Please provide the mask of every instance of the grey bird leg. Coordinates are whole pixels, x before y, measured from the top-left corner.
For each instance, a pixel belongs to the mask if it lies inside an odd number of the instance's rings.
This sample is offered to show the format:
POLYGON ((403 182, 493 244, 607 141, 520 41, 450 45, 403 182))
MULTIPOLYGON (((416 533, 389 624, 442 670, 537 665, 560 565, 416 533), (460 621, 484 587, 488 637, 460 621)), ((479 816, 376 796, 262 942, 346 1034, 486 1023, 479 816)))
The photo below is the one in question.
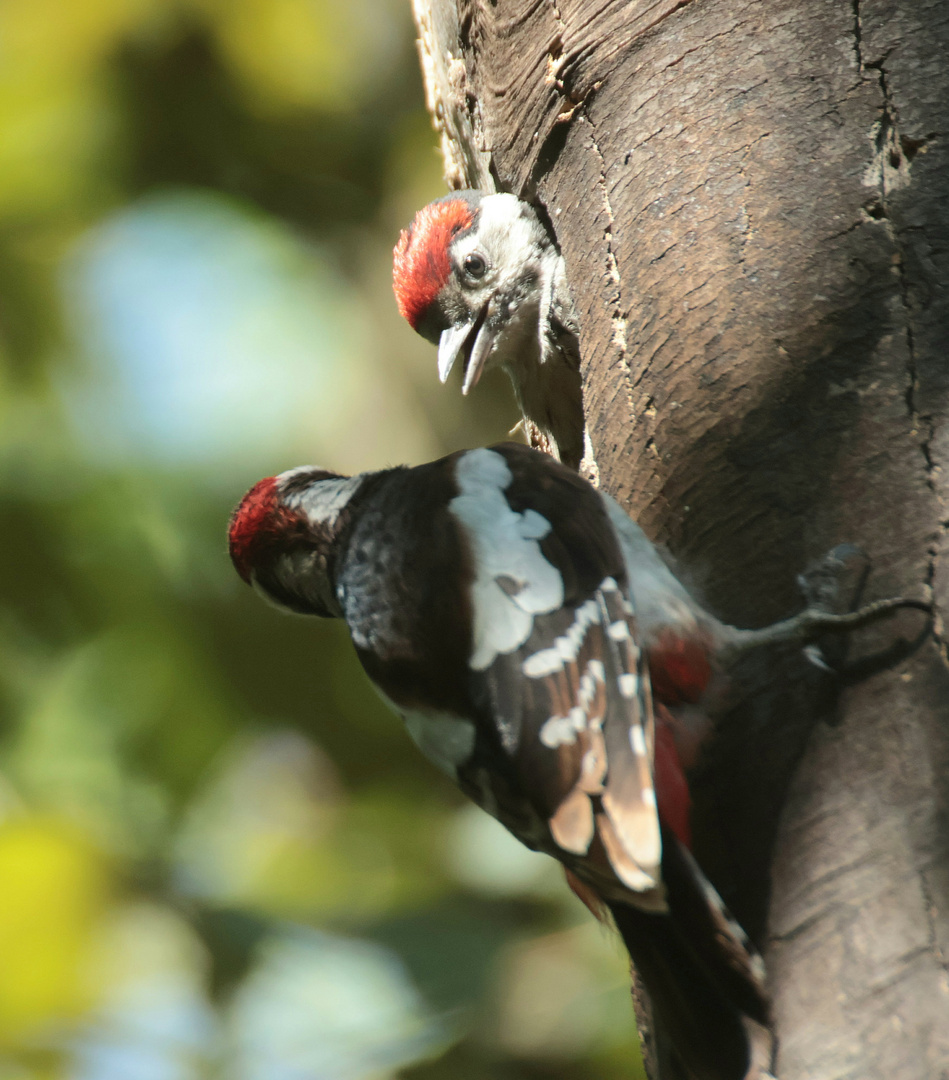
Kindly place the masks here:
POLYGON ((853 612, 837 614, 810 608, 793 617, 760 629, 746 630, 729 627, 719 652, 720 657, 726 665, 735 661, 747 652, 760 647, 788 643, 812 644, 823 633, 846 633, 874 623, 887 616, 904 609, 918 610, 930 614, 932 609, 930 604, 923 601, 900 598, 889 598, 871 603, 853 612))
POLYGON ((751 649, 771 645, 798 642, 803 645, 806 657, 818 667, 848 679, 859 669, 862 677, 898 661, 918 647, 929 631, 929 619, 919 635, 910 643, 901 638, 888 649, 850 665, 845 664, 847 646, 845 641, 835 650, 830 642, 818 644, 818 639, 826 635, 841 635, 876 622, 903 609, 919 610, 931 615, 931 605, 923 601, 892 597, 859 607, 871 569, 871 562, 866 552, 851 542, 837 546, 806 569, 797 579, 808 607, 796 616, 757 630, 727 628, 721 651, 726 663, 738 659, 751 649), (842 602, 841 593, 849 591, 849 598, 842 602))

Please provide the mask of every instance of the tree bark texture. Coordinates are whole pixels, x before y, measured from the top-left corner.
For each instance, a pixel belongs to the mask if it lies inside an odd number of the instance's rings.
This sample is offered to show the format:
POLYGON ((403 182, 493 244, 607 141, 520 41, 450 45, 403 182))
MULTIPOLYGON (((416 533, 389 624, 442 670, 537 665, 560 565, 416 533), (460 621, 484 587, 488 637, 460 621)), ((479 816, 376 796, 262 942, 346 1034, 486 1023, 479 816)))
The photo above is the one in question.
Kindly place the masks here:
MULTIPOLYGON (((949 1078, 949 828, 949 672, 943 618, 949 598, 946 459, 949 454, 949 22, 948 0, 416 0, 423 64, 452 186, 498 187, 544 206, 564 255, 580 320, 585 414, 601 483, 692 574, 693 584, 719 616, 742 625, 763 625, 800 607, 794 575, 841 540, 859 543, 873 559, 867 598, 899 594, 934 599, 937 618, 922 647, 900 664, 845 687, 793 654, 767 657, 766 668, 746 673, 755 690, 731 713, 696 782, 697 854, 733 909, 763 945, 775 1005, 781 1080, 949 1078)), ((860 636, 852 648, 867 653, 893 639, 894 625, 860 636)))

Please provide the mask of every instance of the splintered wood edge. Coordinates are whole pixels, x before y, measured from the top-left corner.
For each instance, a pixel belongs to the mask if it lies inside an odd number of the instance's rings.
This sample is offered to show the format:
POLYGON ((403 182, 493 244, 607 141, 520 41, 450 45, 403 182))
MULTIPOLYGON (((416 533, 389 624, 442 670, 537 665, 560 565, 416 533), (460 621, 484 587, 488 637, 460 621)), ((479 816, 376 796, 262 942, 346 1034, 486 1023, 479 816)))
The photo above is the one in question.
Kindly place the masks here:
POLYGON ((467 104, 467 74, 465 61, 460 52, 460 27, 455 6, 431 0, 412 0, 413 13, 418 33, 417 45, 426 98, 426 105, 435 129, 439 133, 446 183, 450 189, 474 188, 490 192, 496 189, 490 166, 491 154, 483 148, 483 134, 475 129, 467 104))

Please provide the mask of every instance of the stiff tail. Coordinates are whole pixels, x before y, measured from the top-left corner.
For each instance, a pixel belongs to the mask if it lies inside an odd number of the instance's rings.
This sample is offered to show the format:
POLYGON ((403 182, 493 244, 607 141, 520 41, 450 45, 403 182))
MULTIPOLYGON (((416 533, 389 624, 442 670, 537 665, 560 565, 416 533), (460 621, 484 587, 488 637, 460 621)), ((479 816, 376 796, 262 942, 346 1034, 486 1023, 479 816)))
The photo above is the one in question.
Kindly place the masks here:
POLYGON ((609 910, 650 996, 654 1012, 689 1080, 767 1080, 773 1049, 768 1002, 763 985, 763 965, 759 956, 686 849, 664 828, 663 876, 669 905, 668 913, 647 912, 623 903, 611 903, 609 910))

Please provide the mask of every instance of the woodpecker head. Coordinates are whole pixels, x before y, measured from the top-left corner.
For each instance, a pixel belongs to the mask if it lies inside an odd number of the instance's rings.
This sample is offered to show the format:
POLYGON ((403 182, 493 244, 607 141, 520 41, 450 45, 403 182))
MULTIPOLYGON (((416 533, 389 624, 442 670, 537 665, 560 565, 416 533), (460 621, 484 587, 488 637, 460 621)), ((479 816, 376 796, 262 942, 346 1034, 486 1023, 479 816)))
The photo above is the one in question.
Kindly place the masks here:
POLYGON ((333 584, 333 566, 336 541, 349 516, 346 508, 364 477, 346 478, 312 466, 303 466, 260 481, 250 489, 232 515, 228 532, 230 557, 239 575, 276 605, 298 613, 332 617, 342 615, 333 584))
POLYGON ((545 296, 549 307, 562 259, 533 208, 510 194, 485 194, 475 191, 458 191, 424 207, 401 235, 394 251, 393 284, 400 312, 417 332, 438 345, 438 373, 444 383, 460 354, 465 358, 463 393, 467 394, 487 367, 537 361, 543 348, 542 303, 545 296))

